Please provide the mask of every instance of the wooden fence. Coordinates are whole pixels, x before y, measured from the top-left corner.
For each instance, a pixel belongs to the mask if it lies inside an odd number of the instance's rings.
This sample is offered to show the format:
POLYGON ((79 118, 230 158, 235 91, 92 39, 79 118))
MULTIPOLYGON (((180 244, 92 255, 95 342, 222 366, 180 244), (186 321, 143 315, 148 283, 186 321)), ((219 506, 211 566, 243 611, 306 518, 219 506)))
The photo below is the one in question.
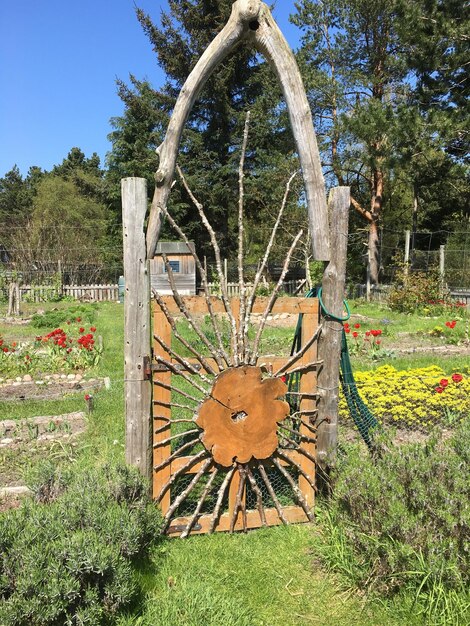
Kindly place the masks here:
POLYGON ((95 284, 93 285, 63 285, 59 287, 51 285, 21 285, 20 290, 20 296, 22 301, 28 301, 37 303, 46 301, 63 296, 86 301, 118 301, 118 284, 103 284, 101 285, 95 284))
MULTIPOLYGON (((282 288, 285 294, 292 295, 303 295, 303 292, 307 290, 305 279, 299 279, 297 280, 285 281, 282 288)), ((238 282, 227 282, 227 290, 229 298, 236 297, 240 295, 238 282)), ((208 285, 212 295, 217 295, 220 288, 217 283, 209 283, 208 285)), ((248 291, 254 286, 250 283, 246 283, 245 285, 248 291)))

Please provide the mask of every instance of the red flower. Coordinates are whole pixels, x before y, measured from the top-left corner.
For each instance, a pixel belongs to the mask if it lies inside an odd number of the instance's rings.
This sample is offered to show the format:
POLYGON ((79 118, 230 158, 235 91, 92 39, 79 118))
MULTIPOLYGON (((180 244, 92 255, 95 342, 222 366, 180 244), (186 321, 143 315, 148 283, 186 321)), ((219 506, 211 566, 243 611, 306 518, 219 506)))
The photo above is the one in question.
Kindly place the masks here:
POLYGON ((91 399, 92 396, 88 394, 87 393, 84 397, 85 401, 89 402, 88 401, 91 399))
POLYGON ((448 386, 449 382, 447 379, 442 379, 439 384, 442 388, 446 388, 448 386))
POLYGON ((81 317, 77 317, 76 320, 77 323, 80 323, 81 321, 81 317))
POLYGON ((14 347, 18 346, 17 345, 17 342, 12 342, 11 346, 14 347))
POLYGON ((440 393, 439 394, 443 393, 443 388, 439 387, 436 387, 435 389, 436 393, 440 393))
POLYGON ((281 381, 284 383, 286 383, 288 379, 288 377, 286 374, 281 376, 281 381))
POLYGON ((349 327, 348 327, 344 329, 345 331, 345 333, 349 334, 351 332, 349 327))
POLYGON ((380 345, 381 344, 381 340, 376 340, 376 345, 380 345))
POLYGON ((79 328, 79 333, 82 334, 85 332, 85 329, 82 327, 79 328))
POLYGON ((8 353, 9 351, 10 350, 6 347, 3 347, 2 349, 4 353, 8 353))
POLYGON ((90 330, 92 333, 96 332, 96 327, 92 326, 91 328, 90 326, 90 330))
POLYGON ((354 326, 354 328, 358 329, 362 326, 358 323, 356 323, 354 326))
POLYGON ((458 373, 454 373, 452 376, 452 379, 454 383, 459 383, 463 380, 463 376, 462 375, 458 373))
POLYGON ((72 324, 71 323, 70 319, 69 321, 68 319, 66 323, 68 324, 66 325, 68 325, 72 324))
POLYGON ((368 337, 373 333, 370 331, 366 331, 365 334, 366 337, 368 337))
POLYGON ((356 339, 358 336, 358 332, 353 332, 353 337, 356 339))

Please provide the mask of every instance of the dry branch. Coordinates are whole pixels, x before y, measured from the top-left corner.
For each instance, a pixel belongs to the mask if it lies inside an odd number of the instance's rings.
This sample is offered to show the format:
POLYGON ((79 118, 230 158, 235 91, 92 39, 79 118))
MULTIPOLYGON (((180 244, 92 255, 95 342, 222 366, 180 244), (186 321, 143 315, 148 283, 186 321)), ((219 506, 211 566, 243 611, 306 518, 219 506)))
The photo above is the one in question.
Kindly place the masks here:
POLYGON ((173 514, 192 491, 204 474, 209 467, 213 463, 212 459, 207 459, 202 465, 198 472, 194 476, 190 483, 187 487, 174 501, 168 510, 164 518, 165 523, 163 529, 163 533, 166 530, 173 514))
POLYGON ((309 339, 301 349, 297 352, 280 368, 272 375, 276 377, 286 370, 294 363, 305 354, 305 353, 317 339, 320 334, 322 329, 322 324, 317 329, 313 336, 309 339))
POLYGON ((248 111, 246 116, 239 168, 239 202, 238 225, 238 272, 240 300, 239 322, 238 335, 238 350, 240 362, 244 362, 246 343, 245 325, 243 321, 245 319, 246 303, 246 290, 243 267, 244 259, 244 198, 244 166, 248 137, 250 118, 250 111, 248 111))
POLYGON ((182 452, 191 448, 200 443, 200 439, 196 438, 186 443, 166 458, 159 464, 154 467, 154 471, 157 472, 170 463, 179 456, 182 452))
POLYGON ((276 457, 272 457, 272 461, 279 471, 284 476, 291 486, 297 498, 309 521, 314 521, 314 517, 307 503, 294 479, 292 477, 285 469, 276 457))
POLYGON ((156 503, 160 502, 163 496, 168 489, 175 483, 179 476, 188 470, 193 465, 207 456, 207 451, 203 450, 196 455, 189 458, 187 463, 181 467, 172 474, 170 478, 162 487, 160 492, 156 498, 156 503))
POLYGON ((206 397, 210 391, 201 386, 183 371, 175 367, 173 363, 156 354, 155 360, 163 365, 174 374, 180 376, 206 397))
POLYGON ((179 438, 192 434, 199 434, 201 431, 198 429, 191 429, 193 430, 184 431, 180 433, 171 436, 171 437, 167 438, 164 440, 153 443, 153 447, 156 448, 167 445, 168 444, 172 441, 179 438))
POLYGON ((186 538, 189 534, 193 526, 200 514, 203 505, 209 493, 213 483, 219 471, 218 467, 215 467, 208 480, 205 488, 198 501, 197 506, 185 529, 181 535, 181 538, 186 538))
MULTIPOLYGON (((226 352, 223 343, 222 335, 213 310, 210 291, 208 281, 207 272, 201 263, 199 258, 185 233, 178 225, 165 207, 164 213, 170 223, 170 224, 187 245, 196 263, 201 279, 201 283, 203 287, 207 306, 212 325, 218 342, 220 354, 227 366, 231 366, 230 357, 226 352)), ((219 369, 222 371, 221 363, 218 362, 219 369)))
POLYGON ((283 524, 287 525, 288 523, 283 513, 281 505, 276 495, 273 487, 271 481, 270 481, 264 466, 261 461, 258 466, 259 471, 265 484, 269 494, 273 502, 279 517, 283 523, 283 524))
POLYGON ((278 456, 286 461, 296 468, 299 472, 307 481, 313 490, 317 493, 317 488, 314 481, 305 471, 300 464, 295 461, 287 454, 284 451, 278 450, 278 456))
MULTIPOLYGON (((175 321, 163 299, 156 291, 153 291, 153 295, 161 309, 172 329, 174 337, 195 356, 207 373, 215 376, 216 372, 215 371, 198 351, 189 344, 186 340, 178 331, 175 321)), ((220 369, 219 360, 216 360, 220 369)))
MULTIPOLYGON (((246 480, 246 470, 244 466, 240 465, 238 467, 238 471, 240 475, 240 480, 239 484, 235 503, 230 523, 230 527, 229 532, 233 533, 239 510, 242 508, 242 501, 246 480)), ((244 530, 246 529, 246 507, 243 517, 243 526, 244 530)))
POLYGON ((210 237, 212 247, 215 255, 217 272, 220 284, 222 300, 226 312, 229 318, 231 327, 231 338, 233 350, 234 365, 237 366, 239 362, 237 346, 237 333, 236 322, 230 306, 230 301, 228 296, 226 280, 222 267, 222 262, 221 255, 215 232, 205 214, 202 204, 196 199, 189 186, 180 168, 178 167, 178 173, 188 194, 196 207, 203 223, 210 237))
POLYGON ((230 482, 236 470, 235 464, 227 473, 222 484, 219 489, 217 497, 216 503, 212 517, 211 522, 208 533, 211 534, 214 532, 215 526, 217 522, 225 493, 230 482))
POLYGON ((202 381, 212 385, 212 381, 194 367, 189 361, 182 357, 168 345, 166 343, 163 339, 156 335, 154 335, 154 339, 157 341, 167 354, 171 355, 175 360, 187 370, 191 373, 200 377, 202 381))
POLYGON ((201 400, 201 398, 197 398, 178 388, 172 385, 168 385, 164 383, 160 380, 154 380, 154 383, 159 386, 168 390, 176 393, 199 404, 201 400))
POLYGON ((262 493, 249 467, 247 467, 247 475, 252 488, 256 496, 257 500, 257 506, 260 517, 261 522, 263 526, 267 526, 267 522, 265 513, 263 505, 263 500, 262 493))
POLYGON ((282 271, 277 284, 269 300, 265 310, 261 318, 260 323, 251 353, 250 363, 253 365, 256 363, 261 337, 263 331, 268 317, 276 300, 288 270, 292 255, 303 233, 302 229, 295 238, 287 254, 284 262, 282 271))

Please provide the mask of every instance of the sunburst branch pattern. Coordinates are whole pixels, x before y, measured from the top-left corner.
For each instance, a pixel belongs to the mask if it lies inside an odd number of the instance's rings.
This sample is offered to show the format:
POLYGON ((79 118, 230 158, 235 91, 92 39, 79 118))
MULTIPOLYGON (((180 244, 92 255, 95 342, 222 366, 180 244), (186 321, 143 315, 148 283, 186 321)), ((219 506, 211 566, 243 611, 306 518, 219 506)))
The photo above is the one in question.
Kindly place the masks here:
POLYGON ((157 335, 154 335, 154 339, 157 341, 167 354, 171 355, 175 360, 177 362, 185 368, 189 372, 200 377, 200 379, 210 385, 212 385, 212 380, 208 378, 200 371, 186 359, 181 356, 174 350, 169 346, 168 346, 164 340, 157 335))
POLYGON ((184 491, 177 497, 169 508, 164 518, 164 524, 163 531, 166 530, 173 515, 180 505, 187 497, 191 492, 197 484, 213 462, 212 458, 209 458, 202 464, 198 472, 194 476, 190 483, 184 491))
MULTIPOLYGON (((226 365, 230 367, 230 358, 225 349, 220 329, 215 315, 213 309, 211 296, 208 281, 207 271, 204 268, 189 239, 170 214, 165 206, 163 212, 172 227, 186 244, 194 259, 199 272, 210 319, 216 336, 219 349, 220 357, 224 360, 226 365)), ((221 371, 224 369, 222 361, 217 361, 218 366, 221 371)))
POLYGON ((157 406, 162 406, 166 408, 178 408, 184 410, 189 411, 193 413, 195 412, 195 408, 188 405, 185 405, 180 403, 172 402, 174 401, 169 402, 165 402, 157 400, 152 403, 157 406))
POLYGON ((301 349, 294 354, 291 358, 274 373, 273 376, 276 377, 280 375, 291 367, 297 360, 303 356, 306 352, 317 340, 322 330, 322 325, 320 325, 310 339, 303 345, 301 349))
MULTIPOLYGON (((160 491, 156 498, 156 502, 159 503, 166 492, 166 491, 172 487, 178 478, 186 472, 194 465, 204 458, 208 459, 208 454, 205 449, 194 456, 190 457, 186 463, 172 474, 170 478, 162 487, 160 491)), ((181 433, 184 435, 185 433, 181 433)))
POLYGON ((314 517, 309 507, 296 482, 289 473, 282 465, 277 457, 273 457, 272 460, 273 463, 279 471, 286 479, 289 483, 300 505, 304 511, 309 521, 314 521, 314 517))
POLYGON ((185 529, 181 535, 181 538, 186 538, 191 531, 201 512, 203 506, 212 487, 212 485, 219 471, 219 470, 216 466, 213 471, 210 475, 204 490, 197 504, 196 508, 187 525, 185 529))
POLYGON ((216 362, 220 361, 220 358, 216 349, 201 330, 191 314, 190 313, 177 289, 172 268, 169 262, 166 254, 162 254, 162 255, 173 296, 178 307, 198 337, 203 343, 212 355, 216 362))
MULTIPOLYGON (((175 321, 167 307, 162 297, 154 290, 153 295, 162 311, 172 330, 174 338, 178 341, 194 355, 206 372, 216 377, 216 372, 198 351, 179 333, 175 321)), ((223 369, 222 363, 221 365, 222 369, 223 369)))
POLYGON ((215 232, 205 214, 202 204, 196 199, 189 186, 180 167, 177 166, 178 173, 187 192, 196 208, 207 231, 210 237, 212 247, 215 255, 217 272, 220 284, 222 300, 224 305, 225 310, 229 318, 231 327, 231 338, 233 353, 233 365, 237 366, 239 363, 237 340, 237 336, 236 321, 231 308, 227 290, 226 278, 223 272, 221 255, 215 232))
POLYGON ((219 517, 223 502, 223 499, 228 487, 237 468, 235 464, 230 468, 225 477, 218 491, 216 502, 212 516, 210 525, 209 530, 209 534, 213 533, 219 517))
POLYGON ((286 256, 280 277, 271 295, 264 312, 262 315, 256 337, 252 348, 250 351, 249 364, 254 365, 258 357, 259 346, 262 334, 269 315, 278 296, 288 270, 293 253, 297 245, 303 234, 302 229, 295 238, 286 256))
POLYGON ((165 389, 176 393, 188 399, 193 401, 197 404, 201 403, 201 398, 196 398, 198 397, 193 396, 185 391, 180 389, 173 385, 169 385, 158 379, 153 382, 158 386, 160 386, 165 389))
POLYGON ((287 525, 288 523, 283 513, 281 505, 276 495, 275 491, 271 482, 269 478, 263 463, 259 461, 258 466, 259 472, 276 509, 278 515, 283 524, 287 525))
POLYGON ((248 138, 251 111, 248 111, 246 116, 239 167, 239 192, 238 233, 238 273, 240 300, 240 306, 238 332, 238 345, 239 361, 243 363, 245 358, 246 340, 245 326, 243 322, 245 317, 246 305, 246 289, 243 264, 244 262, 244 167, 248 138))

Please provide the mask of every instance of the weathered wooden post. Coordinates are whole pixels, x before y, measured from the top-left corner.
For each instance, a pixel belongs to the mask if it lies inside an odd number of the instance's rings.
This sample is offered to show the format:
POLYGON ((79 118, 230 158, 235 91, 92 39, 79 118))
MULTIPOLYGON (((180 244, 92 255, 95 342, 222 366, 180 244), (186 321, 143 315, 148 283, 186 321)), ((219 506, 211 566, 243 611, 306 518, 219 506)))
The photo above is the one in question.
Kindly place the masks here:
POLYGON ((329 207, 331 258, 325 269, 322 286, 322 300, 325 308, 329 315, 323 311, 323 326, 318 348, 319 358, 324 362, 318 374, 318 389, 320 396, 318 408, 317 454, 319 466, 325 470, 335 464, 337 451, 338 423, 339 374, 343 322, 337 320, 343 318, 343 304, 345 289, 346 263, 348 236, 348 224, 350 200, 350 187, 336 187, 331 190, 328 203, 329 207))
POLYGON ((124 363, 126 436, 125 441, 126 462, 137 467, 144 476, 150 479, 152 471, 152 383, 147 371, 151 348, 150 289, 144 225, 147 211, 147 184, 144 178, 126 178, 121 181, 123 217, 124 267, 125 289, 124 303, 125 333, 124 363))

